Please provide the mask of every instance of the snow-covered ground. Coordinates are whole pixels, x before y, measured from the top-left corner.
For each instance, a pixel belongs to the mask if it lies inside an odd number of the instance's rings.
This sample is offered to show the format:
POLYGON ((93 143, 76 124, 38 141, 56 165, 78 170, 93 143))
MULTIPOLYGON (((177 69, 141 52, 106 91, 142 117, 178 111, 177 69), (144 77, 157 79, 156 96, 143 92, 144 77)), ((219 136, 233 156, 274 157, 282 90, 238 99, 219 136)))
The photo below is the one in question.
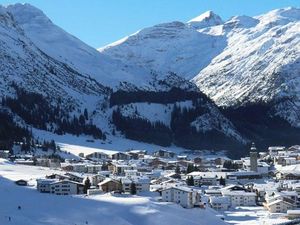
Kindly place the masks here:
POLYGON ((23 225, 81 225, 85 224, 94 225, 104 225, 108 224, 121 225, 187 225, 221 225, 225 224, 223 221, 215 216, 215 212, 211 210, 195 209, 185 209, 178 205, 170 203, 157 202, 153 196, 129 196, 125 195, 119 196, 112 196, 108 194, 88 197, 82 196, 59 196, 39 193, 34 187, 20 187, 13 183, 12 180, 23 179, 32 180, 54 172, 55 171, 39 167, 16 165, 1 159, 0 164, 0 197, 1 201, 0 208, 0 224, 23 225), (20 211, 17 206, 21 206, 20 211), (11 221, 8 220, 11 216, 11 221))
POLYGON ((225 217, 225 221, 229 223, 229 224, 248 225, 272 225, 287 221, 287 219, 283 217, 285 215, 281 214, 271 214, 262 207, 238 207, 227 212, 226 210, 224 213, 225 217))
MULTIPOLYGON (((88 154, 96 151, 100 151, 104 152, 109 151, 115 151, 138 150, 146 150, 150 153, 162 149, 170 150, 178 154, 182 154, 187 155, 190 153, 192 158, 200 154, 203 154, 207 156, 212 154, 212 152, 201 150, 201 152, 196 153, 180 147, 174 146, 168 147, 164 147, 152 144, 145 143, 114 136, 108 135, 106 141, 98 140, 91 138, 92 137, 82 135, 77 137, 77 136, 69 134, 61 135, 54 134, 50 132, 39 130, 33 128, 33 133, 35 137, 41 140, 55 140, 56 143, 58 143, 62 151, 66 151, 71 153, 77 156, 80 153, 88 154)), ((219 151, 214 154, 211 157, 225 156, 225 151, 219 151)))

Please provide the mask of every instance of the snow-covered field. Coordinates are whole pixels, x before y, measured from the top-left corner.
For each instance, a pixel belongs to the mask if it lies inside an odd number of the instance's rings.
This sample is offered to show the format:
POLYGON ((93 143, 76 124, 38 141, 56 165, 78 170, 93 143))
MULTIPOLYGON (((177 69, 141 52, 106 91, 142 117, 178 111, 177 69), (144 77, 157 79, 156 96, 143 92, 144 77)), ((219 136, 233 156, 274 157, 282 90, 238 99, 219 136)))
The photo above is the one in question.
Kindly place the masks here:
POLYGON ((238 207, 227 212, 226 210, 224 213, 225 217, 225 221, 229 223, 229 224, 248 225, 274 225, 282 222, 286 222, 288 220, 282 216, 285 216, 282 214, 271 214, 262 207, 238 207))
POLYGON ((220 225, 225 224, 221 219, 217 218, 212 210, 194 209, 185 209, 178 205, 170 203, 157 202, 154 196, 112 196, 108 194, 89 197, 81 196, 59 196, 39 193, 34 187, 21 187, 16 185, 11 181, 19 179, 29 179, 31 184, 35 179, 57 171, 44 168, 29 166, 17 165, 1 160, 0 163, 0 224, 3 225, 9 224, 14 225, 79 225, 87 224, 92 225, 105 225, 109 224, 118 225, 184 225, 220 225), (17 206, 21 206, 20 211, 17 206))
MULTIPOLYGON (((41 140, 55 140, 56 144, 57 142, 61 148, 61 150, 69 152, 76 156, 80 153, 89 154, 97 151, 106 152, 122 151, 131 150, 146 150, 151 153, 160 149, 170 150, 178 154, 183 154, 187 155, 188 153, 192 154, 189 156, 193 159, 193 152, 183 148, 175 146, 165 147, 153 144, 149 144, 145 143, 114 136, 108 135, 106 141, 98 140, 91 138, 92 137, 82 135, 77 137, 77 136, 69 134, 61 135, 54 134, 46 131, 36 129, 32 129, 35 137, 41 140), (91 142, 87 140, 93 140, 91 142)), ((215 152, 215 154, 210 151, 201 150, 200 154, 204 155, 208 158, 224 157, 226 152, 224 151, 219 151, 215 152)), ((194 155, 194 156, 198 156, 198 154, 194 155)))

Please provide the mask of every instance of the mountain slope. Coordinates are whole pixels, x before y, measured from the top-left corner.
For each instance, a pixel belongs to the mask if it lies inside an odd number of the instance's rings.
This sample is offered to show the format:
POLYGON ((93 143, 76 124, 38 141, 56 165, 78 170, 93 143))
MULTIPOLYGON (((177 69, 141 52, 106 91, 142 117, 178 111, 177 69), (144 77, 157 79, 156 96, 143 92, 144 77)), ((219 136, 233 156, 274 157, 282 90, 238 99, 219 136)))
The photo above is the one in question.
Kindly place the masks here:
MULTIPOLYGON (((58 123, 65 120, 65 127, 71 125, 85 108, 89 109, 89 112, 96 110, 96 106, 104 101, 109 93, 110 89, 102 85, 95 80, 85 75, 79 73, 64 63, 50 57, 40 50, 24 33, 22 29, 7 10, 6 8, 0 7, 0 43, 0 54, 1 60, 0 65, 1 71, 0 84, 1 108, 14 114, 14 118, 21 124, 25 123, 53 131, 60 129, 64 130, 62 124, 59 127, 58 123), (69 120, 70 124, 67 124, 69 120)), ((88 124, 82 124, 83 130, 87 128, 90 129, 88 124)))
POLYGON ((149 71, 142 68, 133 67, 129 67, 100 53, 96 50, 52 23, 52 21, 40 10, 29 4, 16 4, 7 6, 7 11, 12 14, 16 22, 21 27, 25 34, 37 47, 48 55, 57 60, 66 64, 70 67, 82 74, 89 76, 95 79, 105 85, 113 87, 117 85, 122 81, 125 81, 142 85, 147 82, 150 76, 149 71))
POLYGON ((258 102, 268 102, 274 104, 274 110, 273 115, 277 115, 288 121, 292 125, 296 127, 300 127, 300 85, 300 32, 300 9, 287 8, 279 10, 272 11, 266 14, 252 19, 252 26, 247 22, 247 26, 239 25, 245 21, 238 18, 234 18, 224 24, 224 30, 228 29, 228 45, 221 54, 214 58, 215 59, 192 80, 219 105, 228 106, 234 106, 258 102))
MULTIPOLYGON (((175 73, 164 71, 155 71, 150 68, 133 65, 128 65, 104 55, 93 49, 55 25, 39 10, 27 4, 17 4, 1 8, 1 28, 0 39, 2 43, 0 53, 3 59, 0 64, 2 71, 0 90, 2 99, 2 104, 14 117, 17 122, 23 125, 28 125, 60 134, 69 133, 80 135, 84 134, 110 141, 114 135, 152 143, 158 143, 162 138, 161 134, 165 133, 169 137, 163 145, 168 146, 175 144, 189 148, 223 148, 230 143, 237 145, 245 144, 247 140, 238 132, 234 126, 222 113, 215 104, 199 91, 196 85, 175 73), (122 107, 122 114, 118 114, 120 120, 126 120, 132 129, 123 129, 117 121, 114 113, 122 107), (164 125, 160 124, 160 118, 154 116, 163 110, 170 123, 164 125), (180 109, 176 103, 181 101, 189 101, 194 105, 180 109), (138 115, 152 109, 153 115, 144 116, 137 120, 138 115), (140 105, 144 106, 132 112, 128 107, 140 105), (218 138, 221 142, 216 146, 213 138, 218 138), (132 132, 137 133, 143 134, 137 138, 132 132), (136 127, 132 127, 132 124, 140 124, 136 127), (158 135, 154 140, 152 135, 158 135), (156 107, 151 107, 156 103, 156 107)), ((183 29, 191 29, 187 27, 183 29)))
POLYGON ((206 17, 206 13, 201 20, 193 21, 187 24, 180 22, 174 22, 161 24, 141 30, 134 34, 119 41, 99 49, 100 52, 113 58, 120 60, 130 65, 138 65, 149 68, 153 70, 165 73, 171 71, 181 76, 186 79, 191 79, 199 72, 208 65, 215 56, 222 52, 226 45, 226 40, 221 36, 217 36, 198 32, 194 27, 207 26, 221 22, 221 20, 216 22, 214 17, 206 17))
POLYGON ((272 144, 279 144, 296 143, 300 136, 300 57, 300 9, 292 8, 285 8, 272 11, 263 15, 255 17, 243 16, 235 16, 224 22, 217 15, 210 11, 205 13, 186 23, 174 22, 158 25, 144 29, 132 35, 110 45, 100 48, 100 52, 116 59, 122 60, 128 64, 137 64, 158 71, 170 71, 196 84, 198 88, 214 100, 217 105, 223 108, 222 112, 231 120, 242 134, 259 143, 264 142, 263 147, 272 144), (251 121, 254 115, 256 121, 251 121))

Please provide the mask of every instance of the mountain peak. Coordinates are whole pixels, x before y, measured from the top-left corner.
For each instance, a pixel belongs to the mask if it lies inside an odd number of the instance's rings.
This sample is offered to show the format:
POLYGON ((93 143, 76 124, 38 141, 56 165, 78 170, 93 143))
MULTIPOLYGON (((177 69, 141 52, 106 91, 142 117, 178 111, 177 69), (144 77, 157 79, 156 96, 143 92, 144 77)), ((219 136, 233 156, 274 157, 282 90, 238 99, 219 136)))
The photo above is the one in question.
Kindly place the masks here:
POLYGON ((200 29, 206 27, 219 25, 224 23, 223 22, 220 16, 216 14, 213 11, 209 10, 211 11, 207 11, 199 16, 198 16, 194 18, 187 22, 191 25, 191 26, 197 29, 200 29))

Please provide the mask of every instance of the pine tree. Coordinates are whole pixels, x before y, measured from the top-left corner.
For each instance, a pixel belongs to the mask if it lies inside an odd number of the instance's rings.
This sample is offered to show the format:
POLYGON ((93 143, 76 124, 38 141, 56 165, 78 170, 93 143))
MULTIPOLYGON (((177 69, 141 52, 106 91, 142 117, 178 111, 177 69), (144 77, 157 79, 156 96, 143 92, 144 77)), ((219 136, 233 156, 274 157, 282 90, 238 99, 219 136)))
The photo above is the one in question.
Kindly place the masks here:
POLYGON ((131 184, 130 193, 133 195, 137 194, 136 193, 136 185, 133 181, 131 184))
POLYGON ((180 168, 177 164, 175 171, 176 174, 180 174, 181 173, 180 168))
POLYGON ((226 184, 226 183, 225 179, 221 176, 220 181, 219 179, 219 184, 223 186, 227 185, 226 184))
POLYGON ((191 176, 190 181, 190 186, 194 186, 194 180, 193 176, 191 176))
POLYGON ((86 108, 84 110, 84 116, 87 121, 88 119, 88 112, 86 108))
POLYGON ((91 184, 89 179, 88 176, 84 183, 84 193, 86 194, 88 189, 91 187, 91 184))
POLYGON ((195 168, 193 164, 189 164, 187 168, 187 173, 191 173, 191 172, 195 171, 195 168))

